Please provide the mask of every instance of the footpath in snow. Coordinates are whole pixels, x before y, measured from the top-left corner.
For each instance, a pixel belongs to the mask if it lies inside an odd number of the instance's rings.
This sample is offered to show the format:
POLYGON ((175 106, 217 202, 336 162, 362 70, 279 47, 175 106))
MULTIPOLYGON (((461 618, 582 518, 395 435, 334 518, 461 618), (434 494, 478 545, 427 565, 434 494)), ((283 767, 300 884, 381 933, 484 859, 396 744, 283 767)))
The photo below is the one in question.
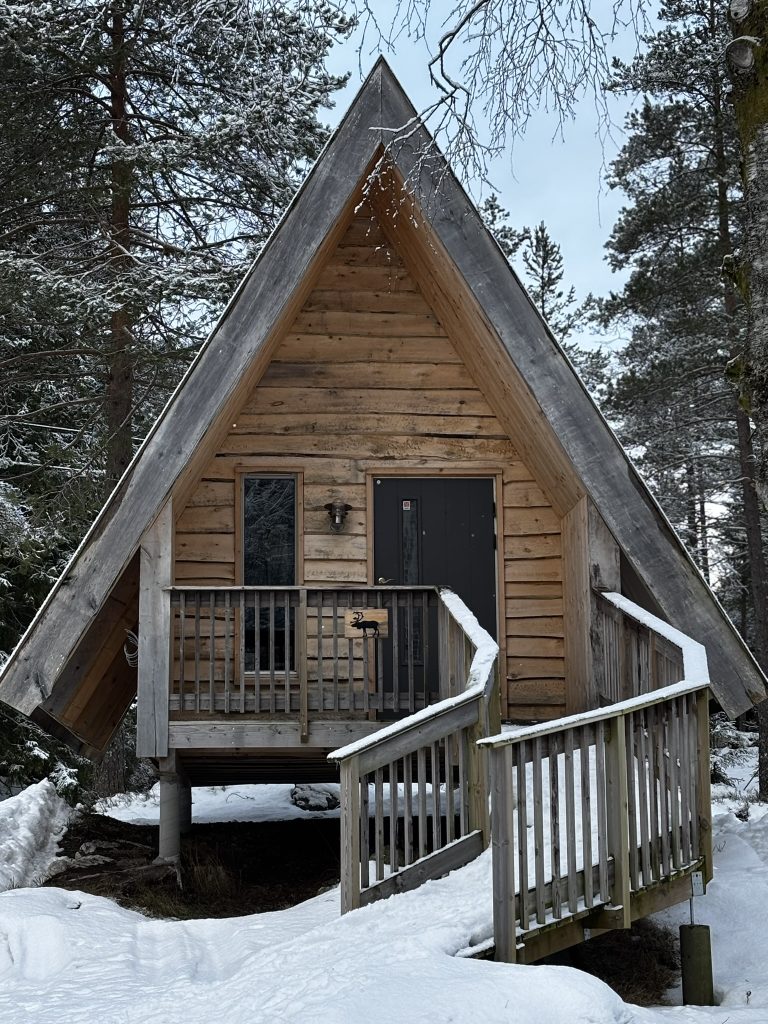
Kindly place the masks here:
MULTIPOLYGON (((768 819, 767 808, 753 807, 750 821, 738 821, 731 805, 719 804, 715 823, 716 877, 706 897, 696 899, 697 920, 712 924, 716 986, 723 1003, 716 1008, 664 1007, 645 1009, 629 1006, 598 980, 569 968, 511 966, 456 957, 459 951, 488 939, 491 933, 490 854, 443 879, 340 918, 338 889, 289 910, 228 920, 180 922, 149 920, 98 897, 55 889, 12 889, 0 895, 0 1020, 5 1024, 66 1024, 91 1020, 104 1024, 272 1024, 391 1024, 395 1022, 473 1024, 604 1024, 697 1024, 768 1024, 768 819)), ((264 789, 263 798, 252 788, 232 800, 232 791, 196 791, 196 820, 213 820, 238 804, 250 819, 278 814, 278 807, 289 803, 287 793, 264 789)), ((662 916, 672 927, 689 919, 686 904, 662 916)), ((138 802, 124 802, 120 815, 138 820, 138 802)), ((41 800, 34 786, 17 799, 35 804, 41 800)), ((152 798, 142 803, 145 820, 152 818, 152 798)))

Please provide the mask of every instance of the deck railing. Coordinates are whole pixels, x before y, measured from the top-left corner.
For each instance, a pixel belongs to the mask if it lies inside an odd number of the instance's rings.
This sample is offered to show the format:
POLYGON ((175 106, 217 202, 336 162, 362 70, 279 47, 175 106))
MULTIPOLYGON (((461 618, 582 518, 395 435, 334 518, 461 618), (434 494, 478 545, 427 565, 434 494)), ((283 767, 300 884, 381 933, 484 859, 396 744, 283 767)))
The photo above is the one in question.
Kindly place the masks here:
POLYGON ((173 676, 169 704, 171 713, 298 715, 304 720, 309 713, 340 712, 361 718, 373 713, 408 715, 447 695, 465 654, 435 644, 438 597, 435 588, 413 587, 342 588, 174 587, 170 592, 174 632, 173 676), (349 628, 347 613, 372 608, 385 613, 380 639, 349 628), (452 658, 448 673, 439 672, 439 660, 452 658))
POLYGON ((632 920, 633 900, 639 892, 699 866, 711 878, 708 700, 707 682, 684 682, 604 708, 555 722, 515 730, 480 742, 491 751, 494 932, 497 958, 510 962, 524 958, 525 935, 605 909, 601 926, 628 927, 632 920))
POLYGON ((330 757, 339 763, 341 780, 342 913, 404 889, 413 888, 475 858, 489 842, 487 757, 475 744, 480 737, 489 734, 498 720, 498 646, 454 593, 441 590, 439 614, 440 690, 447 698, 371 736, 334 752, 330 757))
POLYGON ((684 678, 683 654, 680 644, 669 638, 676 633, 620 595, 595 592, 596 618, 593 642, 596 690, 600 700, 609 704, 647 693, 672 684, 684 678))

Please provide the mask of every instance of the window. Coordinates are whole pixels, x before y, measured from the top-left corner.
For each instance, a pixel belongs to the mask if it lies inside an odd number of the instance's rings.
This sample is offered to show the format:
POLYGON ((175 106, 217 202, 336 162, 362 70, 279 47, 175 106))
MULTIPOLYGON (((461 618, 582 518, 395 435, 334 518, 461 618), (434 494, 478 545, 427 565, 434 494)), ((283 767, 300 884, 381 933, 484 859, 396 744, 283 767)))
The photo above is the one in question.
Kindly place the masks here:
MULTIPOLYGON (((296 581, 296 478, 292 476, 249 475, 242 478, 242 520, 243 583, 247 586, 281 587, 294 585, 296 581)), ((259 672, 286 671, 286 645, 291 671, 295 664, 295 612, 292 607, 287 612, 282 596, 271 605, 267 595, 259 600, 258 657, 259 672)), ((255 608, 247 608, 245 619, 245 671, 256 671, 256 637, 255 608)))

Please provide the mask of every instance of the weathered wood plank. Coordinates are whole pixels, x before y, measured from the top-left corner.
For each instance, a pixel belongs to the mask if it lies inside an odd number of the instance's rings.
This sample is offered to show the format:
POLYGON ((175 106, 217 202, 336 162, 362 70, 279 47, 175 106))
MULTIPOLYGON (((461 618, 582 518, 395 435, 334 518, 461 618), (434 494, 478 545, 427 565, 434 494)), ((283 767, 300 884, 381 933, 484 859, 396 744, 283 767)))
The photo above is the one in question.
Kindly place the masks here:
POLYGON ((348 386, 323 388, 288 382, 272 386, 263 381, 244 404, 241 414, 258 414, 263 412, 304 413, 310 405, 328 414, 358 414, 363 408, 368 413, 394 414, 419 412, 432 415, 471 415, 493 417, 493 413, 481 392, 468 381, 460 389, 444 388, 427 382, 424 386, 405 390, 398 388, 361 388, 359 378, 348 386))
POLYGON ((168 753, 168 705, 172 658, 172 640, 170 595, 166 589, 172 582, 173 522, 172 505, 169 500, 151 527, 142 537, 140 563, 138 674, 137 705, 137 756, 142 757, 166 757, 168 753))

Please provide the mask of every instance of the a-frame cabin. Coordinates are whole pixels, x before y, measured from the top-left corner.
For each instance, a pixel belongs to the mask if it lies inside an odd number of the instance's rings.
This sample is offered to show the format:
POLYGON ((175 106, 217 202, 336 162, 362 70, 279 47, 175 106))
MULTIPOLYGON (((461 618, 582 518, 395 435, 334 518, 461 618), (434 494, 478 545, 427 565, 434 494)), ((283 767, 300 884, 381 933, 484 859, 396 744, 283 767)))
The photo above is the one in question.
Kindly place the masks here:
POLYGON ((161 855, 177 854, 179 823, 189 815, 189 785, 235 781, 333 778, 342 775, 345 908, 416 882, 473 856, 488 843, 489 762, 492 766, 499 956, 535 958, 542 950, 578 941, 585 927, 616 927, 662 903, 687 897, 692 870, 708 872, 706 735, 707 685, 732 716, 764 698, 763 677, 434 145, 385 62, 380 61, 2 674, 0 697, 92 757, 100 754, 138 693, 138 752, 159 762, 162 786, 161 855), (529 799, 535 850, 552 843, 546 866, 519 841, 513 864, 504 866, 513 820, 523 821, 529 799), (123 650, 127 630, 139 632, 138 669, 130 667, 123 650), (484 744, 502 721, 540 724, 484 744), (374 852, 377 879, 369 880, 368 849, 374 852))

